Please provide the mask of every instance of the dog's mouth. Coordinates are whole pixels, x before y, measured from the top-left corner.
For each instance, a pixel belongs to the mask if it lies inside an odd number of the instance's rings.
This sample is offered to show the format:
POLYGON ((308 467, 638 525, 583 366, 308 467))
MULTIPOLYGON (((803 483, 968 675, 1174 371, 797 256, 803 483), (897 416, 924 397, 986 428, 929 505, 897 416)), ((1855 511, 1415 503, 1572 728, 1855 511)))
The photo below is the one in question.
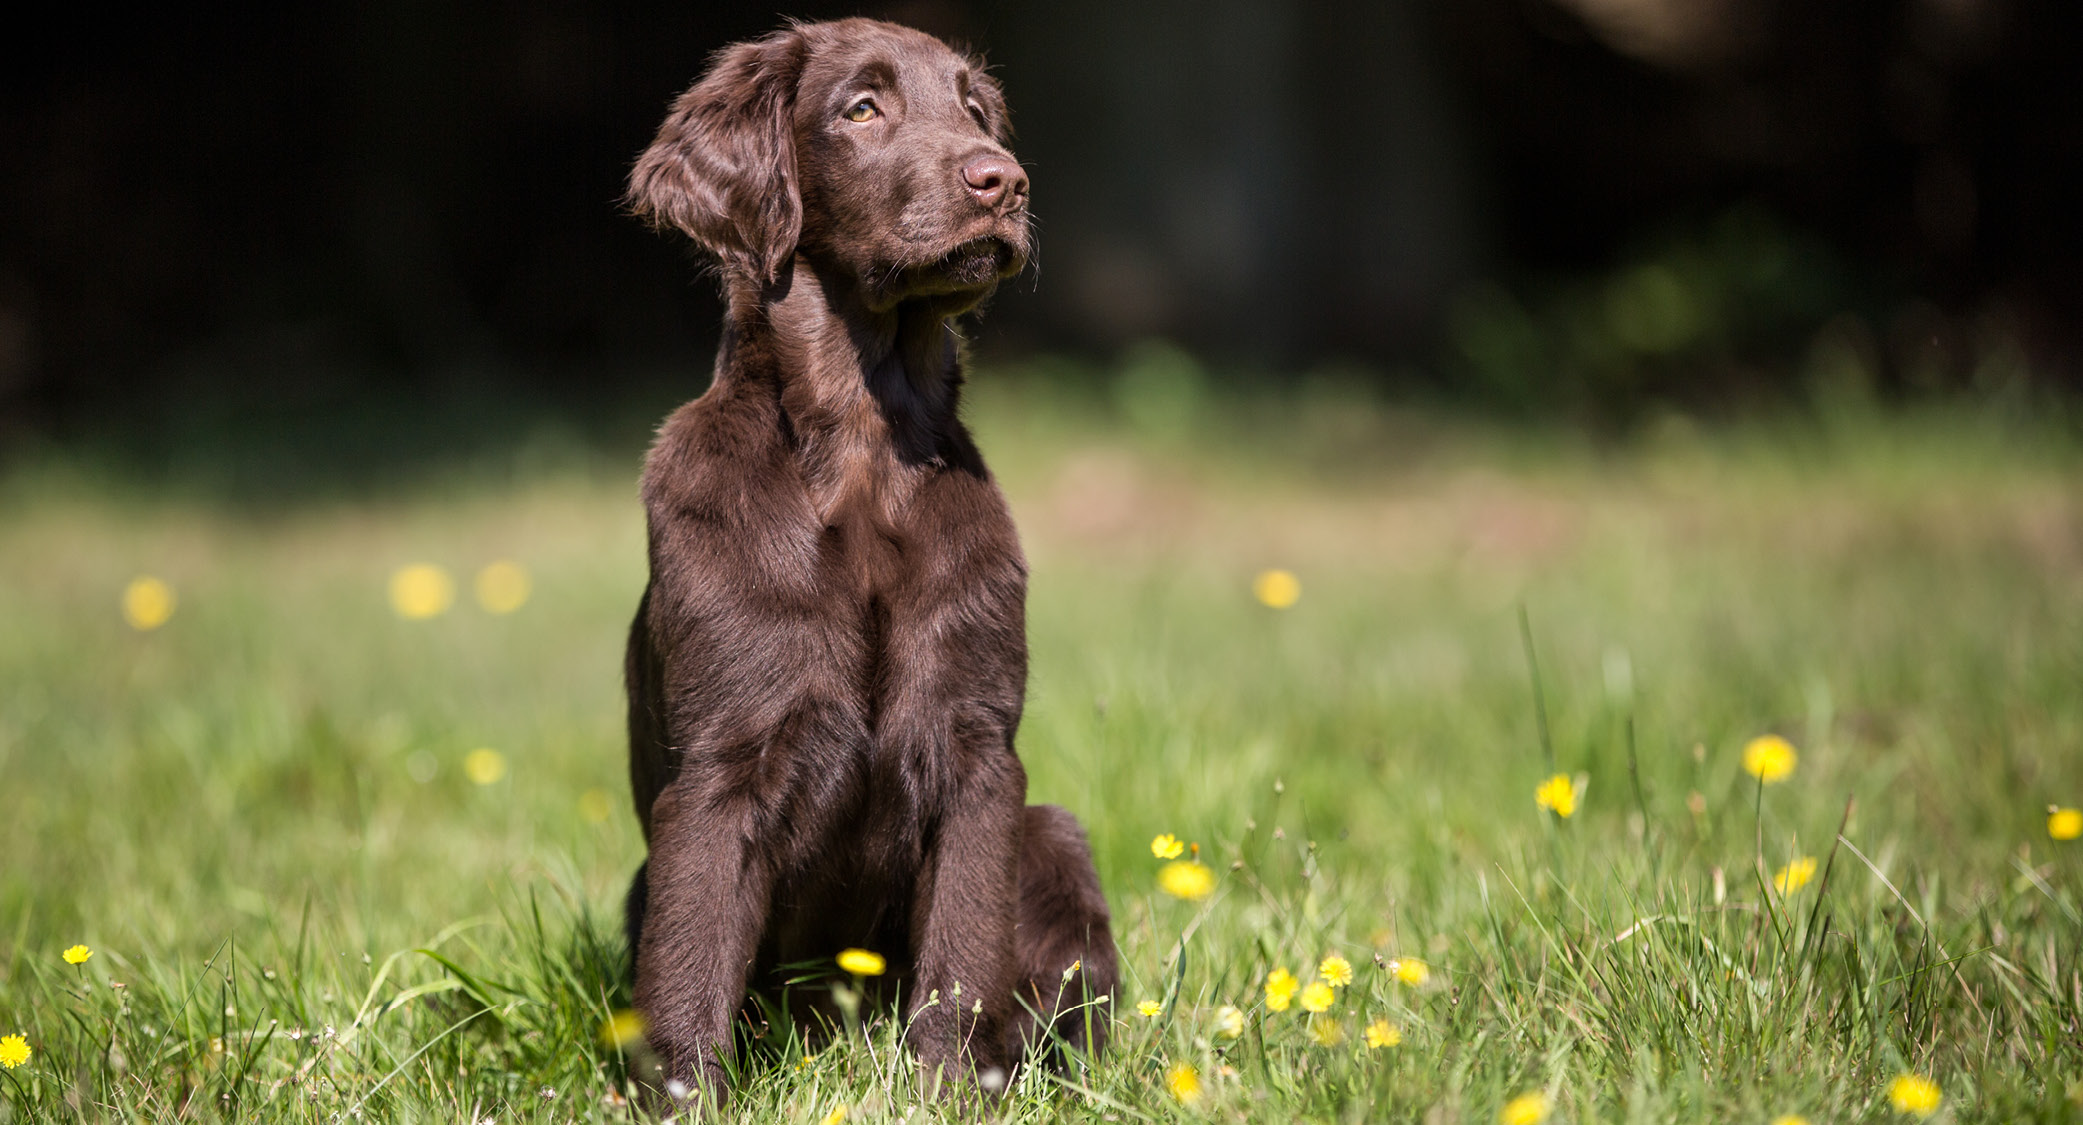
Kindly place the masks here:
POLYGON ((1019 274, 1027 264, 1028 250, 1018 232, 998 231, 967 238, 932 257, 920 256, 901 266, 886 267, 865 277, 872 307, 886 307, 904 299, 925 298, 944 306, 943 311, 964 311, 985 299, 1000 283, 1019 274))
POLYGON ((937 276, 956 289, 980 288, 993 285, 1017 273, 1024 263, 1018 251, 1007 240, 994 236, 985 236, 964 242, 950 250, 922 271, 937 276))

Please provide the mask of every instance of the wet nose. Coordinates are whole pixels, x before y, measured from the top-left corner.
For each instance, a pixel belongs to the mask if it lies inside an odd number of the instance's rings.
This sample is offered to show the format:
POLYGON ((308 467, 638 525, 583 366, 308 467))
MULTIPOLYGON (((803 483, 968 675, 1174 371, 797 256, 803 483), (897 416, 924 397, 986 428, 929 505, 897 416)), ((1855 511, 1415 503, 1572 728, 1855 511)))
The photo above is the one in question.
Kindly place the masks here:
POLYGON ((1029 181, 1024 169, 1009 156, 994 154, 976 158, 965 164, 961 171, 964 182, 975 199, 985 207, 996 210, 1014 207, 1027 196, 1029 181))

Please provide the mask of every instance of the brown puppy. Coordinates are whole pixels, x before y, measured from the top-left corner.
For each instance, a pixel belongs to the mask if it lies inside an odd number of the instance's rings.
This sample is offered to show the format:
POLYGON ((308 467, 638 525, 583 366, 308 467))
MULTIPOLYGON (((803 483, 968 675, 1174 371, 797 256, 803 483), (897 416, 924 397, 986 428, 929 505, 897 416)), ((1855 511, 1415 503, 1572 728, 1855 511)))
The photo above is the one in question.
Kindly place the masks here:
POLYGON ((735 1016, 786 964, 822 964, 850 945, 886 954, 917 1053, 929 1068, 1002 1078, 1046 1026, 1074 1046, 1100 1048, 1107 1008, 1117 977, 1107 909, 1081 829, 1061 808, 1025 805, 1026 776, 1013 747, 1025 689, 1025 565, 1006 506, 956 412, 961 359, 950 323, 1024 268, 1030 249, 1026 175, 1006 149, 1007 117, 999 87, 976 62, 913 30, 855 18, 795 27, 721 51, 702 80, 680 97, 631 176, 629 200, 636 213, 685 232, 719 261, 729 315, 710 390, 666 420, 644 467, 651 578, 631 631, 627 660, 632 784, 650 854, 629 895, 638 1005, 668 1080, 721 1095, 735 1016))

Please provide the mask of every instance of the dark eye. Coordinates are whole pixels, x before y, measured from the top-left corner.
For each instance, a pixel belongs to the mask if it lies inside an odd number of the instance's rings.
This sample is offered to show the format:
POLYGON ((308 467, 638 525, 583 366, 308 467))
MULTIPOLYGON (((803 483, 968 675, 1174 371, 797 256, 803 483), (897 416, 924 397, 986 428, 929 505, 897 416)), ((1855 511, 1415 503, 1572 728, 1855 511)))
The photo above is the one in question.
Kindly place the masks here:
POLYGON ((968 112, 980 127, 989 133, 989 126, 987 118, 981 106, 976 101, 968 101, 967 106, 968 112))
POLYGON ((865 123, 879 116, 879 110, 871 99, 862 99, 846 110, 844 116, 847 120, 857 123, 865 123))

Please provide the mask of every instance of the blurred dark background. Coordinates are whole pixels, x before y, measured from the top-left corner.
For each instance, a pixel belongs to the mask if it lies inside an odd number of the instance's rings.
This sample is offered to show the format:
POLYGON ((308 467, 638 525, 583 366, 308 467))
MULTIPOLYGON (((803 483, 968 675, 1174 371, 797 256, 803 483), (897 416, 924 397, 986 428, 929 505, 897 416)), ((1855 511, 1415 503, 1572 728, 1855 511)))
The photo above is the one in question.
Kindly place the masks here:
POLYGON ((720 309, 683 244, 648 233, 616 207, 625 168, 713 49, 795 17, 879 14, 984 50, 1008 88, 1041 222, 1040 268, 1002 295, 975 334, 981 358, 1006 365, 1044 354, 1108 363, 1162 340, 1235 381, 1331 370, 1398 394, 1521 415, 1591 418, 1622 426, 1661 408, 1700 412, 1945 395, 2063 394, 2083 387, 2083 38, 2072 0, 1409 0, 1172 4, 1136 0, 808 3, 457 4, 444 0, 358 4, 66 9, 9 38, 0 106, 0 444, 103 443, 145 456, 214 441, 345 442, 440 445, 477 420, 652 412, 704 385, 720 309))

